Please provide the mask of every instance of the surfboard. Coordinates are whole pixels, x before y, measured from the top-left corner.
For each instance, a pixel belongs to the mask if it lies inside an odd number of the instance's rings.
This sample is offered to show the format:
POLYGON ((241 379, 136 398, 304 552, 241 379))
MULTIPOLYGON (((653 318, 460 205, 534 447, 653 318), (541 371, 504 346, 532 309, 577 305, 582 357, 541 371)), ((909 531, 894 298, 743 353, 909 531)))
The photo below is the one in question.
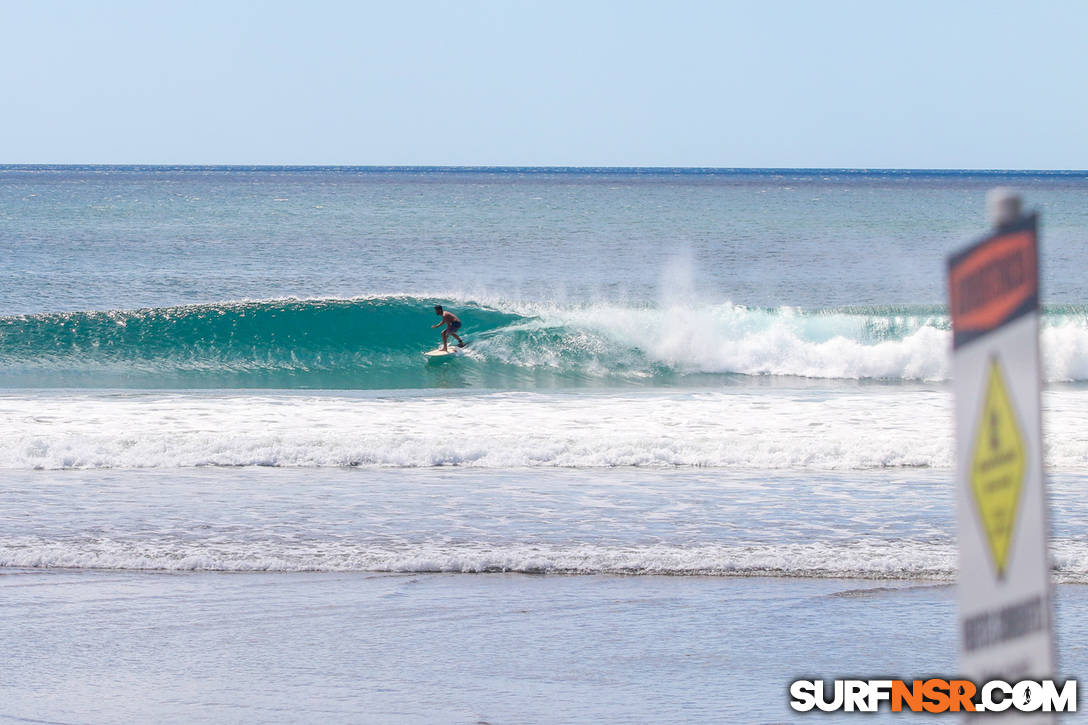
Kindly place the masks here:
POLYGON ((462 348, 450 346, 449 349, 444 351, 440 348, 422 353, 429 362, 441 362, 449 360, 462 355, 462 348))

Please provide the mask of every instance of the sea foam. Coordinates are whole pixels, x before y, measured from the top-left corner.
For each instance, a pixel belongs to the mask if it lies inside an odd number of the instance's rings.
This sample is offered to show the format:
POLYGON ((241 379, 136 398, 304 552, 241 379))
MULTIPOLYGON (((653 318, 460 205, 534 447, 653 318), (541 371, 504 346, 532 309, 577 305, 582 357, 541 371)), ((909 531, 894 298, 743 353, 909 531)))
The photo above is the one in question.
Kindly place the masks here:
POLYGON ((949 466, 949 436, 939 433, 947 428, 948 402, 943 391, 892 388, 865 391, 645 392, 627 393, 424 393, 412 395, 280 395, 201 393, 33 393, 0 395, 0 467, 53 469, 218 466, 348 466, 403 467, 460 466, 489 468, 556 467, 674 466, 831 469, 949 466))
MULTIPOLYGON (((575 575, 767 576, 834 578, 904 579, 953 581, 956 574, 956 550, 953 544, 914 541, 846 543, 826 540, 802 544, 785 543, 738 546, 712 545, 673 546, 667 545, 630 546, 529 544, 440 546, 418 545, 394 549, 355 544, 320 543, 294 547, 272 542, 236 544, 129 542, 124 541, 50 542, 21 539, 0 541, 0 567, 204 571, 336 571, 482 573, 506 572, 575 575)), ((1058 582, 1088 583, 1088 544, 1065 540, 1054 543, 1054 574, 1058 582)))

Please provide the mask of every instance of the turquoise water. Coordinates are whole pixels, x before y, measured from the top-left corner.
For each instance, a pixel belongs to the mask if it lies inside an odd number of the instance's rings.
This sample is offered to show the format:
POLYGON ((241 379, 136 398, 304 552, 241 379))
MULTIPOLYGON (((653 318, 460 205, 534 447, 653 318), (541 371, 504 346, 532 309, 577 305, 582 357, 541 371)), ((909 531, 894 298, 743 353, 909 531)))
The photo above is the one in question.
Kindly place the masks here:
MULTIPOLYGON (((949 322, 938 307, 856 308, 816 310, 747 308, 726 303, 714 305, 683 302, 665 305, 635 304, 534 305, 404 297, 233 302, 148 309, 27 314, 0 318, 0 386, 167 387, 229 387, 376 389, 463 387, 534 389, 539 387, 695 384, 713 384, 712 376, 778 373, 803 375, 801 356, 840 336, 860 346, 888 343, 909 349, 919 334, 947 333, 949 322), (421 365, 420 353, 436 344, 433 305, 453 305, 465 323, 462 334, 473 342, 455 373, 421 365), (770 344, 775 335, 789 335, 793 344, 774 359, 744 360, 727 354, 725 347, 745 343, 770 344)), ((817 377, 878 377, 895 379, 939 375, 943 362, 935 355, 927 371, 891 367, 836 371, 830 359, 825 370, 809 371, 817 377)), ((1085 319, 1085 313, 1079 309, 1059 314, 1058 319, 1085 319)))
MULTIPOLYGON (((127 310, 38 313, 0 317, 0 387, 29 387, 400 389, 451 387, 527 390, 564 387, 717 386, 740 382, 737 377, 779 376, 895 382, 946 379, 949 322, 944 309, 937 305, 861 306, 822 309, 750 307, 685 299, 654 303, 534 304, 383 295, 371 298, 245 301, 127 310), (472 343, 455 369, 421 365, 420 354, 437 344, 432 307, 453 305, 466 324, 461 331, 472 343)), ((1050 306, 1044 317, 1044 342, 1053 359, 1047 374, 1053 381, 1080 381, 1088 378, 1088 308, 1077 305, 1050 306)))

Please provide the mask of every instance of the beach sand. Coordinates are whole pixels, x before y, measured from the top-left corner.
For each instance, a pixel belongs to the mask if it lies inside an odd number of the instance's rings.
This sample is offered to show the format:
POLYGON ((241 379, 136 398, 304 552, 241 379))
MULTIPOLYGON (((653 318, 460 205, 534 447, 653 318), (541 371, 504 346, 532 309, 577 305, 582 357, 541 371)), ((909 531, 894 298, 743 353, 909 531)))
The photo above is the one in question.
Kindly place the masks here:
MULTIPOLYGON (((327 723, 762 722, 804 719, 788 709, 788 682, 800 677, 888 676, 909 677, 955 672, 955 598, 953 585, 865 580, 647 576, 540 576, 515 574, 224 573, 6 569, 0 573, 0 655, 7 665, 0 685, 1 721, 64 723, 323 722, 327 723)), ((1064 585, 1058 588, 1062 668, 1070 676, 1088 666, 1088 586, 1064 585)))

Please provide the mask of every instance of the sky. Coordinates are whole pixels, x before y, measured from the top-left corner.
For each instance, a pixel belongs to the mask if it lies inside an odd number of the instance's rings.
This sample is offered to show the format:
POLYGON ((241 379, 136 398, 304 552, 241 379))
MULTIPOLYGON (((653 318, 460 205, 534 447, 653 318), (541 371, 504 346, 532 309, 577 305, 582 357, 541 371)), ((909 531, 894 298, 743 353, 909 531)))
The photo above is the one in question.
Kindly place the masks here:
POLYGON ((0 0, 0 20, 6 30, 0 52, 0 163, 270 164, 1088 169, 1088 2, 776 1, 436 1, 114 1, 0 0))

